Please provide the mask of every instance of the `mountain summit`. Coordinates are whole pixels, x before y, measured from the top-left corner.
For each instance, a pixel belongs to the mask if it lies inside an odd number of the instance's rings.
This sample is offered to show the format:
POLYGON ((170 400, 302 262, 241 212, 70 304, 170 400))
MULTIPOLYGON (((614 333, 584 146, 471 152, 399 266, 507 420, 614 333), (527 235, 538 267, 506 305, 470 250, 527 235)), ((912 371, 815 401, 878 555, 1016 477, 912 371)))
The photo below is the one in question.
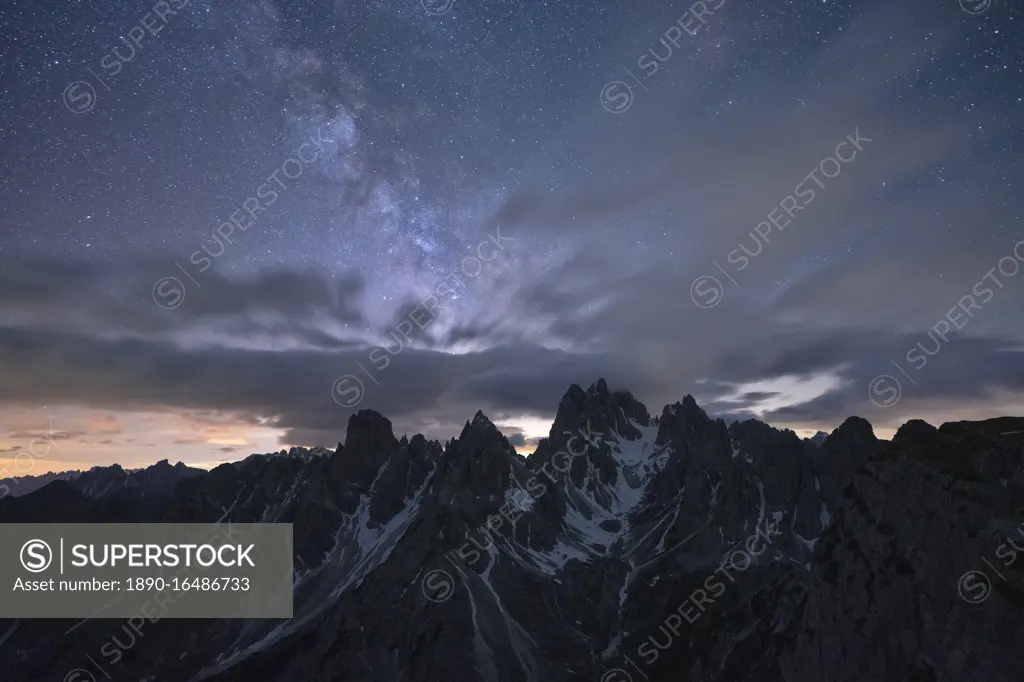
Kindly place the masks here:
POLYGON ((138 473, 103 467, 0 502, 0 522, 84 521, 285 522, 294 524, 295 617, 288 621, 157 621, 136 634, 116 620, 0 622, 0 665, 6 681, 58 680, 100 650, 116 679, 292 682, 296 680, 543 682, 652 680, 745 681, 1022 680, 1015 650, 1024 637, 1024 590, 1014 548, 1024 492, 1024 421, 1012 418, 942 425, 908 421, 891 442, 878 440, 867 420, 852 416, 831 433, 804 439, 753 419, 730 424, 709 417, 689 395, 652 416, 640 401, 600 380, 586 389, 571 385, 559 403, 552 428, 529 458, 521 458, 498 428, 480 411, 446 445, 417 436, 397 438, 387 417, 365 410, 351 416, 343 447, 255 456, 205 472, 163 462, 138 473), (984 605, 962 583, 967 574, 990 581, 984 605))

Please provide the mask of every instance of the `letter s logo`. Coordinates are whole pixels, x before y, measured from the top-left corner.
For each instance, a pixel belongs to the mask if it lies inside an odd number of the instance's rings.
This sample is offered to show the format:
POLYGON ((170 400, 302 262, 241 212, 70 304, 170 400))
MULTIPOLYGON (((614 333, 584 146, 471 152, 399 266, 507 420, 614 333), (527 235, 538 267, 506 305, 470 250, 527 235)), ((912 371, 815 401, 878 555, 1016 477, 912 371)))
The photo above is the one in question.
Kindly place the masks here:
POLYGON ((20 560, 24 568, 31 573, 39 573, 46 570, 52 562, 52 551, 50 547, 45 541, 34 539, 26 542, 22 547, 20 553, 20 560))

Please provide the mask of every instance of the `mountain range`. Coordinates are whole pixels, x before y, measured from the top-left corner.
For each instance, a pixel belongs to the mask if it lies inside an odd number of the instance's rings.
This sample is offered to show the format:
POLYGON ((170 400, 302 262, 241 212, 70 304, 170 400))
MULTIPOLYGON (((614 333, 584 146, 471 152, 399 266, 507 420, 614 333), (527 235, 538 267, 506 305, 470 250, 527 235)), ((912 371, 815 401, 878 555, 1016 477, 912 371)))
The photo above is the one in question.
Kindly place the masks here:
POLYGON ((573 384, 560 401, 549 436, 524 458, 481 411, 448 443, 396 436, 388 418, 367 409, 350 416, 344 445, 257 455, 207 471, 162 462, 140 471, 105 466, 18 490, 0 500, 0 522, 288 522, 294 530, 294 617, 288 621, 196 620, 41 620, 0 621, 0 678, 14 682, 117 680, 145 681, 544 682, 742 682, 767 679, 794 682, 919 682, 1024 680, 1015 647, 1024 641, 1024 564, 1014 563, 1024 543, 1024 417, 943 424, 907 421, 890 441, 877 439, 868 421, 852 416, 833 431, 807 440, 754 419, 731 423, 709 417, 690 395, 653 416, 638 399, 599 380, 587 389, 573 384))

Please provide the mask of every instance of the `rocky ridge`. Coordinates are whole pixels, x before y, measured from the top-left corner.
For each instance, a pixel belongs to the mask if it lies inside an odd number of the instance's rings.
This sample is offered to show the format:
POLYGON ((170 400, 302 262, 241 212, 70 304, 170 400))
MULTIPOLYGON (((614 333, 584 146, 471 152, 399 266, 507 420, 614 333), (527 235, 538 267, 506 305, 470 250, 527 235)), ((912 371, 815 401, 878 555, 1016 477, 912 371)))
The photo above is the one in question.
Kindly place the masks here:
POLYGON ((175 680, 462 680, 486 682, 676 680, 1016 680, 1013 642, 1024 641, 1021 566, 997 556, 1024 519, 1024 418, 933 425, 909 421, 890 442, 877 440, 868 421, 852 416, 825 438, 805 439, 754 420, 729 424, 709 418, 690 395, 653 416, 628 391, 612 391, 602 379, 587 389, 572 385, 561 400, 549 435, 529 458, 522 458, 484 414, 478 412, 458 437, 443 445, 420 436, 396 438, 389 419, 367 410, 350 417, 346 442, 333 451, 321 449, 257 456, 195 475, 162 462, 151 475, 99 471, 0 502, 0 522, 83 521, 291 522, 295 540, 295 618, 282 621, 168 621, 151 623, 140 636, 115 621, 90 621, 73 628, 59 621, 0 622, 0 666, 11 680, 59 680, 116 637, 114 653, 101 660, 115 679, 175 680), (958 580, 968 570, 986 570, 986 560, 1000 569, 985 600, 972 604, 958 580))

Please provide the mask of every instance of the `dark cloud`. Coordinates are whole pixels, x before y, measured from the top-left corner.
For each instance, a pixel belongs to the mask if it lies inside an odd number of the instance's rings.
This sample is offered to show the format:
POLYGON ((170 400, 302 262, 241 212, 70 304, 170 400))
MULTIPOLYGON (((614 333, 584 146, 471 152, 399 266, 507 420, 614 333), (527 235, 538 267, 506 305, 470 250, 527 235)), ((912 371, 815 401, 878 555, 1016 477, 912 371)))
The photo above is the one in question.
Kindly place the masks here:
POLYGON ((230 278, 213 269, 203 275, 203 287, 186 286, 186 296, 176 308, 166 309, 158 306, 153 293, 158 280, 168 269, 171 259, 101 263, 25 257, 4 259, 0 272, 0 291, 4 291, 0 311, 25 325, 74 330, 92 334, 169 335, 186 331, 241 338, 261 335, 267 338, 292 339, 315 346, 342 348, 344 341, 328 333, 333 329, 366 325, 359 308, 364 283, 355 273, 336 280, 319 273, 277 269, 230 278))
POLYGON ((780 394, 776 392, 749 392, 741 395, 734 399, 738 402, 747 403, 761 402, 773 398, 778 397, 780 394))
MULTIPOLYGON (((891 3, 814 3, 795 13, 788 5, 726 3, 710 26, 664 64, 622 116, 610 115, 597 102, 601 68, 611 80, 659 38, 675 17, 663 8, 615 8, 576 3, 534 3, 544 22, 486 3, 460 8, 458 24, 424 21, 417 3, 331 5, 353 35, 333 41, 333 20, 293 31, 291 9, 270 0, 230 2, 204 12, 180 57, 166 42, 168 68, 190 75, 185 87, 159 78, 161 108, 139 94, 142 110, 77 118, 85 130, 58 124, 42 138, 25 133, 53 113, 50 93, 12 127, 11 183, 0 183, 3 224, 17 227, 0 235, 0 408, 71 405, 104 410, 185 410, 202 422, 278 428, 283 444, 334 445, 355 409, 374 408, 391 418, 397 432, 450 438, 478 408, 503 425, 525 416, 550 418, 567 387, 604 377, 614 389, 629 389, 655 413, 689 393, 713 416, 829 428, 855 413, 885 426, 961 404, 1016 405, 1023 391, 1024 271, 989 284, 993 295, 917 369, 908 356, 919 343, 935 348, 934 330, 1019 242, 1019 94, 993 64, 1014 64, 995 31, 996 10, 970 25, 955 2, 894 8, 891 3), (201 273, 189 260, 219 224, 307 139, 322 132, 332 142, 268 214, 201 273), (851 135, 863 136, 862 148, 786 226, 759 238, 753 230, 851 135), (438 317, 421 330, 412 315, 453 273, 458 281, 438 317), (873 402, 868 387, 881 374, 900 382, 900 401, 886 408, 873 402), (703 309, 690 290, 701 275, 719 279, 722 300, 703 309), (167 276, 179 279, 186 297, 170 310, 153 288, 167 276), (365 394, 356 406, 340 407, 334 381, 346 377, 365 394), (566 24, 591 37, 615 25, 615 40, 564 41, 566 24), (478 40, 512 24, 509 41, 478 40), (732 255, 756 249, 741 271, 732 255), (91 153, 67 156, 85 138, 91 153), (182 136, 180 120, 194 122, 194 135, 182 136)), ((518 448, 536 444, 515 427, 503 427, 518 448)), ((205 438, 177 437, 173 445, 201 445, 205 438)))
POLYGON ((526 445, 526 439, 524 435, 520 433, 514 433, 516 434, 506 435, 506 436, 510 444, 514 447, 520 448, 526 445))
MULTIPOLYGON (((185 348, 166 342, 135 339, 97 339, 76 334, 37 330, 0 329, 0 396, 17 405, 75 404, 106 409, 177 409, 227 411, 247 416, 247 421, 288 429, 287 442, 328 445, 342 438, 350 411, 333 402, 331 383, 341 374, 360 376, 356 362, 362 362, 380 385, 362 375, 367 394, 358 407, 377 409, 392 418, 398 430, 414 432, 431 422, 437 438, 452 434, 477 409, 485 409, 494 420, 525 415, 550 416, 569 384, 587 385, 603 375, 613 388, 628 388, 654 411, 692 391, 694 374, 681 365, 674 374, 637 353, 574 353, 528 345, 501 346, 474 353, 460 354, 405 348, 382 371, 366 363, 365 351, 267 351, 233 348, 185 348)), ((699 369, 748 381, 832 371, 842 387, 814 400, 782 409, 766 416, 775 420, 838 423, 851 413, 886 415, 870 402, 867 387, 872 378, 882 373, 900 376, 891 363, 894 359, 917 380, 917 388, 904 380, 903 405, 924 412, 930 400, 978 399, 995 391, 1024 389, 1024 356, 999 339, 952 338, 917 372, 904 356, 927 336, 911 334, 888 338, 880 333, 807 332, 797 335, 778 334, 769 345, 756 337, 717 351, 699 369), (746 358, 743 373, 728 369, 738 356, 746 358)), ((771 391, 747 391, 724 403, 708 394, 707 410, 735 414, 778 394, 771 391)), ((178 439, 180 445, 201 439, 178 439)))
POLYGON ((712 410, 706 410, 712 418, 720 418, 728 424, 732 424, 736 422, 741 422, 753 419, 761 421, 761 417, 757 414, 753 412, 743 410, 721 414, 717 413, 712 410))

